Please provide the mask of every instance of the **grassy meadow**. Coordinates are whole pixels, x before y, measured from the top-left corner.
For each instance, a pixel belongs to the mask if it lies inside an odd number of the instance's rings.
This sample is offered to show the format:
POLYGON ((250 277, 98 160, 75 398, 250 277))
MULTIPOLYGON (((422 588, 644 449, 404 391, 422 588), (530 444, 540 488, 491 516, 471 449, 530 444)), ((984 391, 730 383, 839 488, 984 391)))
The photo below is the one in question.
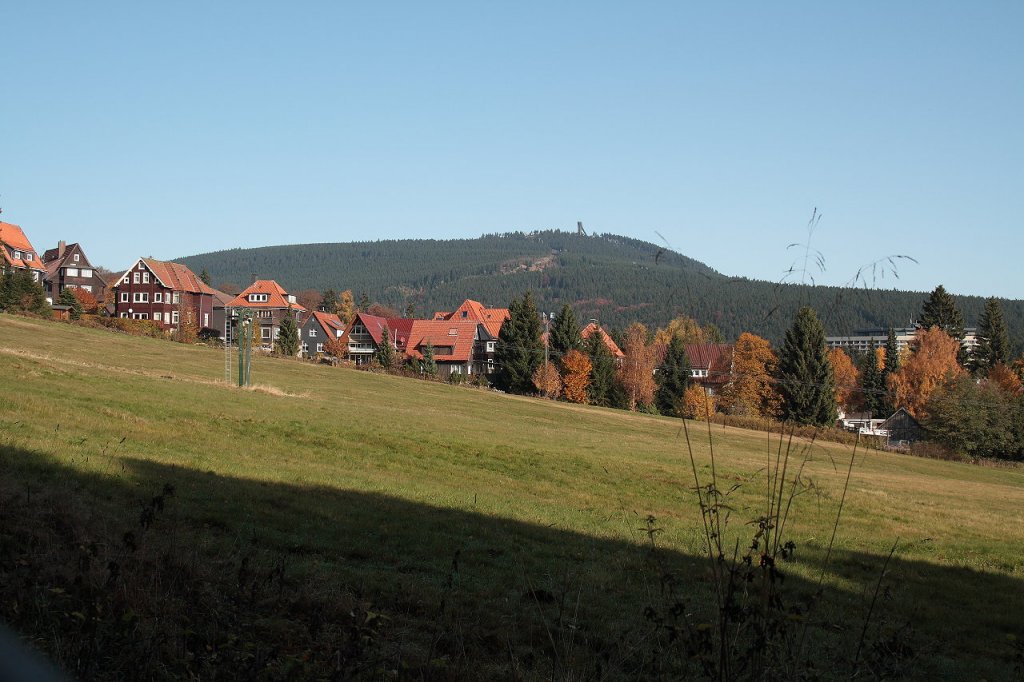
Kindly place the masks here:
MULTIPOLYGON (((778 436, 689 422, 692 463, 681 420, 546 401, 277 358, 255 358, 252 391, 224 383, 224 351, 0 314, 0 587, 0 618, 75 677, 447 679, 670 679, 680 669, 674 644, 651 619, 679 594, 696 620, 709 619, 712 591, 693 468, 703 486, 711 481, 712 457, 720 488, 729 489, 725 547, 749 545, 753 520, 766 512, 767 467, 781 448, 778 436)), ((796 545, 783 589, 810 595, 822 574, 825 597, 813 616, 823 634, 808 645, 808 667, 827 677, 834 661, 851 659, 860 640, 863 677, 1011 679, 1020 673, 1024 620, 1024 469, 976 466, 858 450, 831 559, 824 563, 852 452, 850 446, 794 441, 789 476, 799 470, 803 492, 794 498, 785 534, 796 545)))

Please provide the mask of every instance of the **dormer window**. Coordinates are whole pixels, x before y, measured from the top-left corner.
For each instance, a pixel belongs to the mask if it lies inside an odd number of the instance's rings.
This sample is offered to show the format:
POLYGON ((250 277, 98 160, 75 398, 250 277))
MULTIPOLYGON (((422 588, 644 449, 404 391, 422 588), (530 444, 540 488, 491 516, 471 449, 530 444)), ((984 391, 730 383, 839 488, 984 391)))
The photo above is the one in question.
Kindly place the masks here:
POLYGON ((22 260, 22 254, 19 250, 14 250, 13 253, 13 258, 16 260, 22 260))
POLYGON ((265 293, 252 293, 248 295, 248 301, 254 303, 263 302, 267 302, 269 299, 269 295, 265 293))
POLYGON ((296 304, 296 297, 293 295, 289 295, 288 294, 287 299, 290 304, 296 304))
POLYGON ((33 259, 33 254, 30 252, 26 252, 24 256, 24 260, 30 263, 33 259))

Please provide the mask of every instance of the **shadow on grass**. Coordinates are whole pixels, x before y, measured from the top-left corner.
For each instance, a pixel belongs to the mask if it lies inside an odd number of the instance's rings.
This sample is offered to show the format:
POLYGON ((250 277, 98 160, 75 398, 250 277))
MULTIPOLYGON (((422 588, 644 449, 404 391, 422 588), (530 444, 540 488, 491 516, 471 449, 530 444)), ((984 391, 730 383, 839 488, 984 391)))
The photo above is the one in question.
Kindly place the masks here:
MULTIPOLYGON (((0 445, 0 618, 69 673, 85 679, 161 678, 586 679, 671 679, 700 673, 658 616, 677 606, 667 586, 683 597, 678 607, 696 625, 715 620, 707 559, 649 547, 644 541, 645 519, 635 518, 639 541, 616 541, 378 494, 239 479, 128 458, 109 459, 109 473, 84 473, 77 467, 20 449, 0 445)), ((1024 582, 1004 576, 894 558, 881 585, 877 614, 868 625, 861 677, 985 676, 997 679, 1013 675, 1013 648, 1006 640, 1024 610, 1024 582)), ((834 563, 846 589, 830 588, 815 616, 818 623, 805 670, 845 678, 885 557, 841 552, 834 563)), ((815 586, 790 575, 785 586, 786 595, 811 595, 815 586)), ((813 564, 818 553, 796 558, 813 564)))

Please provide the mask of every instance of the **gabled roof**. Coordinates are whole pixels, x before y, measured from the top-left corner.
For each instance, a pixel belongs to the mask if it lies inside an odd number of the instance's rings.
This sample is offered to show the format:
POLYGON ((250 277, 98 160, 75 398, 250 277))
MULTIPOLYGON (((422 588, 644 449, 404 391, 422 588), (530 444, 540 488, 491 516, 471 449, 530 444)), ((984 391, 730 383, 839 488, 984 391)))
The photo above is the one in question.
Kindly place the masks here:
POLYGON ((586 340, 595 332, 600 334, 602 339, 614 357, 619 358, 625 357, 624 353, 617 345, 611 337, 595 322, 591 322, 583 328, 580 333, 582 339, 586 340))
POLYGON ((296 303, 289 303, 288 294, 275 280, 257 280, 232 300, 228 305, 232 307, 265 308, 290 308, 296 311, 305 312, 306 308, 296 303), (266 294, 269 298, 264 302, 252 302, 247 299, 250 294, 266 294))
POLYGON ((21 228, 17 225, 0 221, 0 242, 12 249, 25 253, 30 253, 34 257, 30 260, 13 258, 5 249, 0 249, 3 254, 4 261, 13 267, 43 272, 47 271, 44 264, 21 228))
POLYGON ((723 384, 729 382, 732 366, 733 345, 728 344, 701 343, 697 344, 686 344, 686 353, 692 369, 707 371, 707 377, 703 379, 704 383, 718 383, 723 384))
POLYGON ((62 267, 71 267, 93 269, 93 277, 99 279, 102 283, 104 280, 96 271, 85 254, 79 243, 72 243, 65 246, 62 254, 59 247, 50 249, 43 253, 43 260, 47 273, 47 278, 51 280, 55 278, 62 267), (72 255, 76 249, 83 257, 84 261, 77 262, 70 260, 72 255))
POLYGON ((502 325, 510 316, 509 310, 505 308, 486 308, 480 302, 467 298, 456 310, 449 312, 444 311, 434 312, 433 321, 477 321, 483 323, 490 334, 497 337, 502 325))
POLYGON ((407 356, 414 359, 423 358, 422 349, 429 343, 435 347, 434 360, 441 362, 469 362, 472 355, 477 328, 480 322, 473 320, 411 320, 412 324, 409 335, 409 341, 405 350, 407 356), (452 347, 451 353, 440 353, 436 348, 452 347))
POLYGON ((325 331, 335 332, 339 331, 344 332, 347 327, 341 321, 339 317, 335 314, 318 311, 312 312, 303 325, 315 320, 325 331))
POLYGON ((161 261, 150 258, 141 258, 116 280, 114 287, 119 286, 129 276, 139 263, 143 263, 156 278, 161 285, 170 290, 198 294, 205 294, 213 296, 221 293, 206 284, 185 265, 177 263, 161 261))

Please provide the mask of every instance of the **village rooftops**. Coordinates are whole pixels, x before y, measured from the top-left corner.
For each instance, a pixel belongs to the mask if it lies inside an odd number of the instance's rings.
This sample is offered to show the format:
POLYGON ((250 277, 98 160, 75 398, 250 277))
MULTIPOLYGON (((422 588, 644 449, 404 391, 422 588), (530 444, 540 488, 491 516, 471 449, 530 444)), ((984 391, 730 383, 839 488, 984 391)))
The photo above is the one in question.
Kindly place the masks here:
POLYGON ((0 242, 5 248, 0 249, 3 254, 4 261, 11 267, 19 269, 24 269, 37 272, 37 277, 46 272, 45 266, 22 229, 17 225, 0 221, 0 242))
POLYGON ((297 312, 306 312, 305 308, 296 302, 295 297, 289 294, 275 280, 257 280, 228 303, 228 307, 261 308, 272 308, 291 309, 297 312))

